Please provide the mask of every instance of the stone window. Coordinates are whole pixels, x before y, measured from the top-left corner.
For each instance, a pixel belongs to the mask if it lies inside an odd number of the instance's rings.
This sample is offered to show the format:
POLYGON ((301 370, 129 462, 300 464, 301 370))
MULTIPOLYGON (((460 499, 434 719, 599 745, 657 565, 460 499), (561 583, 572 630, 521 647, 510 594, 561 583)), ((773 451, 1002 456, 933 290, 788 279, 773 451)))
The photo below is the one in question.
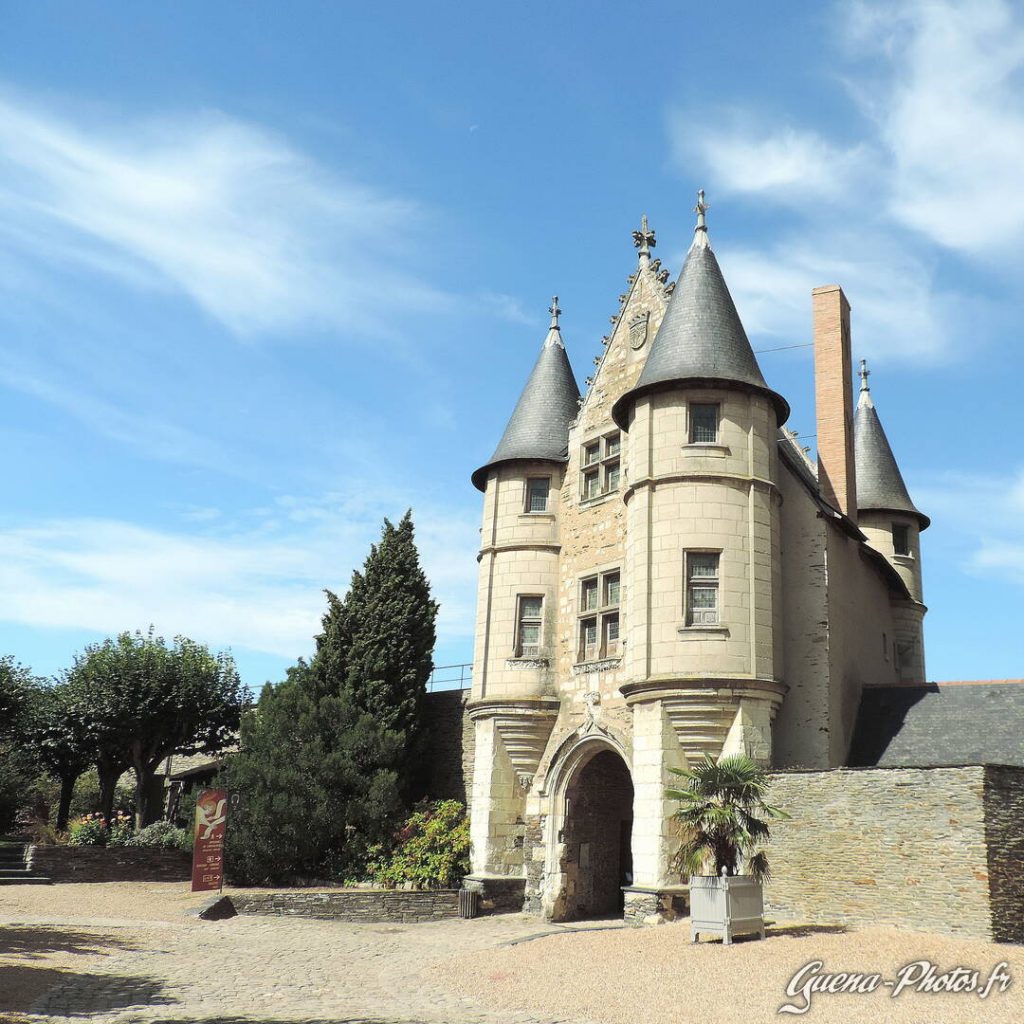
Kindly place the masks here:
POLYGON ((894 523, 892 526, 892 534, 895 555, 907 556, 911 555, 909 529, 908 525, 894 523))
POLYGON ((536 657, 540 655, 541 641, 543 597, 534 595, 520 595, 518 599, 518 609, 515 653, 516 657, 536 657))
POLYGON ((620 574, 617 568, 582 580, 580 584, 579 611, 579 638, 578 661, 584 662, 617 656, 620 652, 620 574))
POLYGON ((548 502, 550 487, 550 477, 530 478, 527 481, 525 512, 530 513, 542 513, 548 511, 548 502))
POLYGON ((689 443, 694 444, 710 443, 714 444, 719 442, 719 404, 704 404, 690 403, 689 408, 689 443))
POLYGON ((621 477, 620 469, 621 435, 617 432, 598 439, 583 446, 582 454, 581 495, 583 500, 599 497, 619 489, 621 477))
POLYGON ((685 623, 690 626, 715 625, 719 624, 719 570, 720 554, 716 552, 701 552, 691 551, 684 554, 684 568, 686 583, 686 596, 685 623))

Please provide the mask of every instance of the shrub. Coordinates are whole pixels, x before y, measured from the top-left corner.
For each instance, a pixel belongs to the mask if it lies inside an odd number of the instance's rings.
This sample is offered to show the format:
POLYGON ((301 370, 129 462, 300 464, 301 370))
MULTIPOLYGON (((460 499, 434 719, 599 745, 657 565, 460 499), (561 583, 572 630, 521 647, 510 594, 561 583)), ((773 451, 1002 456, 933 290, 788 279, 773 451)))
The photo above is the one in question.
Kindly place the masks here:
POLYGON ((159 820, 142 829, 130 838, 126 844, 133 847, 137 846, 152 847, 176 850, 191 851, 193 840, 192 830, 176 827, 171 821, 159 820))
POLYGON ((134 834, 134 820, 132 816, 122 811, 118 811, 114 818, 110 821, 108 835, 107 846, 123 846, 128 845, 134 834))
POLYGON ((470 839, 469 822, 462 804, 452 799, 433 803, 425 802, 420 804, 394 837, 396 844, 390 854, 380 858, 371 867, 373 880, 383 887, 394 888, 408 883, 421 889, 456 888, 469 870, 470 839))
POLYGON ((108 839, 108 830, 106 820, 98 812, 91 814, 85 815, 70 824, 68 844, 74 846, 106 846, 108 839))

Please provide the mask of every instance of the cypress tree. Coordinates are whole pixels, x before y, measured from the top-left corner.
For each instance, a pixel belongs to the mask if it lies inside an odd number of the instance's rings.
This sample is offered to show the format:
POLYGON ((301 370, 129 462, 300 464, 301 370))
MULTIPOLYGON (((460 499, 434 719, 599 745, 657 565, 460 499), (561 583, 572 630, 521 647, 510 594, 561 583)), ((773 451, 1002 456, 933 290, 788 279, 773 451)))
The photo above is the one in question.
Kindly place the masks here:
POLYGON ((343 601, 328 590, 329 609, 323 620, 323 632, 317 639, 317 653, 312 666, 322 693, 338 692, 348 697, 356 708, 370 715, 384 730, 401 732, 405 741, 404 755, 396 766, 406 798, 418 795, 415 774, 423 739, 422 716, 426 685, 432 670, 437 603, 432 600, 429 582, 422 568, 415 542, 411 509, 396 526, 385 519, 380 543, 373 545, 361 571, 354 571, 351 586, 343 601))

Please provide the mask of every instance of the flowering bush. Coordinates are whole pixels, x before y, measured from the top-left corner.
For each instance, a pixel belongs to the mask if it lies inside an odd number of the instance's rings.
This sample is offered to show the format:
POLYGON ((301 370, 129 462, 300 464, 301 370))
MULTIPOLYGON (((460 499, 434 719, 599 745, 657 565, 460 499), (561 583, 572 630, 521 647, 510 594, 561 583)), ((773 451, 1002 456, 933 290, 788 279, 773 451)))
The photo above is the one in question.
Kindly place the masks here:
POLYGON ((125 846, 134 834, 132 817, 123 812, 118 812, 110 822, 98 812, 81 816, 70 825, 68 843, 75 846, 125 846))
POLYGON ((92 814, 86 814, 70 824, 68 844, 75 846, 106 846, 108 837, 107 820, 97 811, 92 814))
POLYGON ((418 889, 457 888, 469 870, 470 839, 469 824, 463 805, 456 800, 419 804, 414 813, 395 835, 396 845, 389 856, 381 857, 369 866, 377 885, 392 888, 408 883, 418 889))
POLYGON ((193 834, 191 830, 177 827, 171 821, 161 820, 148 825, 133 835, 128 841, 126 845, 133 846, 142 846, 191 851, 192 847, 193 834))

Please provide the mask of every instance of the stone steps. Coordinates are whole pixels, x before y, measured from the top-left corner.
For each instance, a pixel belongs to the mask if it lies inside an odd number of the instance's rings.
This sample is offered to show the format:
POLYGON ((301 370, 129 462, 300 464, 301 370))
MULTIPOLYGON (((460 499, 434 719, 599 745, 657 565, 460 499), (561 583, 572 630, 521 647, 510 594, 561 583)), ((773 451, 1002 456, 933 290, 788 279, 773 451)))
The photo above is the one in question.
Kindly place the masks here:
POLYGON ((38 885, 51 884, 51 880, 45 876, 34 873, 28 864, 29 846, 24 843, 13 841, 0 841, 0 886, 22 884, 38 885))

